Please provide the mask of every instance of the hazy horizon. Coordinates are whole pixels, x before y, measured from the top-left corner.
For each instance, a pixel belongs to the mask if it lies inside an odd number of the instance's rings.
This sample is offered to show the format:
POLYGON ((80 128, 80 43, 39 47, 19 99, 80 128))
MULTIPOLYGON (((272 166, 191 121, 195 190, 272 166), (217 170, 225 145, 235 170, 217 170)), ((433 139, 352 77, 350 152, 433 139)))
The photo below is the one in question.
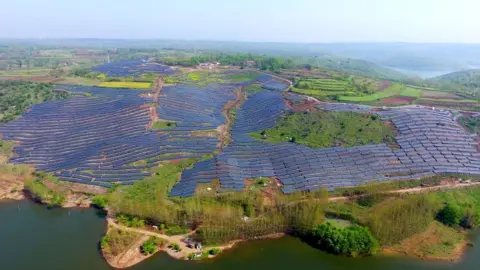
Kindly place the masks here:
POLYGON ((261 1, 247 0, 235 2, 216 0, 192 1, 160 1, 138 0, 134 2, 124 3, 120 1, 106 0, 102 1, 86 0, 80 2, 19 0, 3 3, 0 13, 0 24, 7 27, 0 28, 0 38, 15 39, 97 39, 219 41, 293 43, 450 43, 458 44, 467 43, 480 43, 480 36, 475 34, 480 28, 480 22, 476 13, 480 7, 480 3, 474 0, 447 0, 443 1, 427 0, 382 1, 376 0, 345 0, 331 1, 299 0, 294 2, 283 0, 269 0, 261 1))

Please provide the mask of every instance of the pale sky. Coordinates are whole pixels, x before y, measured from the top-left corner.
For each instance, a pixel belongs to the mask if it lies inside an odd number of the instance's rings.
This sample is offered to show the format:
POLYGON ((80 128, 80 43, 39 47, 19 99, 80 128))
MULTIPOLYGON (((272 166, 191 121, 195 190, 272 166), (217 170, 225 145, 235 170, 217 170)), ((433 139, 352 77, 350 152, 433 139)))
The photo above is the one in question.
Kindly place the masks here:
POLYGON ((435 42, 480 43, 480 0, 270 0, 136 0, 132 1, 118 0, 0 0, 0 38, 104 38, 151 39, 219 40, 273 42, 435 42))

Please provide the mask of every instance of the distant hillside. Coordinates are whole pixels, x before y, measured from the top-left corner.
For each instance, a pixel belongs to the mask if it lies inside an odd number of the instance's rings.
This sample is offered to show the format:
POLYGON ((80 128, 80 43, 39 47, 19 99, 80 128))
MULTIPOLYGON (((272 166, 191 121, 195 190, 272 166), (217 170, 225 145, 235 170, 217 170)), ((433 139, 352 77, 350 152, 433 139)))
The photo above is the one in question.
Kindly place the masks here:
POLYGON ((451 73, 434 78, 431 79, 431 81, 447 83, 451 83, 463 85, 469 87, 473 87, 480 88, 480 69, 471 69, 473 70, 468 70, 451 73))
POLYGON ((396 80, 396 81, 411 82, 416 79, 407 75, 389 68, 383 67, 371 62, 363 60, 349 58, 345 58, 329 56, 324 56, 316 58, 316 64, 324 68, 364 76, 381 79, 396 80))
POLYGON ((448 74, 434 78, 429 80, 429 82, 433 83, 442 88, 448 89, 449 88, 455 91, 462 91, 466 93, 469 97, 480 98, 480 69, 473 69, 471 70, 461 71, 448 74))
POLYGON ((208 50, 241 53, 249 52, 255 54, 265 54, 270 55, 322 57, 328 55, 334 55, 370 61, 379 65, 408 70, 440 70, 448 72, 476 68, 480 68, 480 44, 415 43, 296 43, 256 42, 212 41, 159 40, 130 40, 108 39, 66 39, 18 40, 0 39, 0 45, 7 45, 32 44, 47 46, 58 45, 80 47, 145 48, 170 48, 188 50, 208 50))

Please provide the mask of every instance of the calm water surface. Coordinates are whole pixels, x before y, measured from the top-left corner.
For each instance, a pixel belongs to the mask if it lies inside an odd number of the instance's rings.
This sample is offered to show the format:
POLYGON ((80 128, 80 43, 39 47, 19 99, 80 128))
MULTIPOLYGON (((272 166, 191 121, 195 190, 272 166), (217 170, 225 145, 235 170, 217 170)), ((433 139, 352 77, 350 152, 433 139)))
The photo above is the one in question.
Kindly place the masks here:
MULTIPOLYGON (((0 203, 0 270, 107 270, 111 268, 106 264, 98 251, 98 242, 105 230, 105 220, 92 209, 81 210, 77 209, 60 209, 48 210, 43 206, 28 201, 0 203)), ((240 244, 237 248, 225 252, 214 260, 199 262, 176 261, 161 252, 148 260, 130 269, 133 270, 206 270, 219 269, 238 270, 272 269, 279 270, 286 269, 290 270, 311 269, 338 270, 440 270, 480 270, 480 237, 475 238, 476 246, 468 251, 466 258, 460 263, 429 262, 418 260, 397 258, 379 257, 352 259, 329 255, 314 249, 294 238, 286 237, 281 239, 251 242, 240 244)))

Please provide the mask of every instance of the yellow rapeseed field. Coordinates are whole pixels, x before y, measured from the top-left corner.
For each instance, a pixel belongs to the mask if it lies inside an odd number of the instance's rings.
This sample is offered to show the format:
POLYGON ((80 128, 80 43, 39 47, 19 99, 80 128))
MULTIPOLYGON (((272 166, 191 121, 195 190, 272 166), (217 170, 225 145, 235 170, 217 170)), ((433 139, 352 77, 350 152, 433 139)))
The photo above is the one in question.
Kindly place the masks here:
POLYGON ((117 88, 129 88, 144 89, 148 89, 151 87, 151 83, 149 82, 103 82, 98 86, 102 87, 117 88))

